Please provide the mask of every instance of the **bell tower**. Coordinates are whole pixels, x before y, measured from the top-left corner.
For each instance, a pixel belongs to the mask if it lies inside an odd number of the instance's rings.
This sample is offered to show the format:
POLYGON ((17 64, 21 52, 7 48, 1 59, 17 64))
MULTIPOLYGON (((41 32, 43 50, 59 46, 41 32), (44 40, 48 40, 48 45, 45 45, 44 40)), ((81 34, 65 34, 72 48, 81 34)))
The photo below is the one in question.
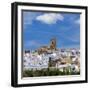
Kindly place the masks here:
POLYGON ((52 50, 56 50, 56 38, 52 38, 54 39, 51 39, 50 44, 50 49, 52 50))

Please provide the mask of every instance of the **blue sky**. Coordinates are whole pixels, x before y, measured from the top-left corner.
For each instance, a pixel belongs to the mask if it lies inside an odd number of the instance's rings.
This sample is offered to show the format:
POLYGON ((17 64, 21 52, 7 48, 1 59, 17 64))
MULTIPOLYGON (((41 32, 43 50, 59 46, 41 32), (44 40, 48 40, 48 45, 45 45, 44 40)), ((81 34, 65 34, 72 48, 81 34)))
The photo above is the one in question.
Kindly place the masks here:
POLYGON ((53 37, 55 37, 57 41, 57 47, 60 48, 79 48, 80 46, 80 14, 74 13, 60 13, 44 12, 35 12, 27 11, 23 11, 23 48, 26 49, 31 49, 31 50, 39 48, 41 46, 49 45, 50 41, 53 37))

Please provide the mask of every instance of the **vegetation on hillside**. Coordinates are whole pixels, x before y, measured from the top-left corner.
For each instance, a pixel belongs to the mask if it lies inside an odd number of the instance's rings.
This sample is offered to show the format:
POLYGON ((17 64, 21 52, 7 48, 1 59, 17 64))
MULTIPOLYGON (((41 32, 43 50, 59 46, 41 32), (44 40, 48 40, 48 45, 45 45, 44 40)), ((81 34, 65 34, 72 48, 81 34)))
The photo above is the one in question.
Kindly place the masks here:
POLYGON ((79 75, 81 73, 79 72, 74 72, 71 70, 70 72, 69 68, 65 69, 62 71, 61 71, 58 69, 54 69, 46 68, 48 69, 36 70, 24 70, 23 73, 23 77, 33 77, 46 76, 54 76, 67 75, 79 75))

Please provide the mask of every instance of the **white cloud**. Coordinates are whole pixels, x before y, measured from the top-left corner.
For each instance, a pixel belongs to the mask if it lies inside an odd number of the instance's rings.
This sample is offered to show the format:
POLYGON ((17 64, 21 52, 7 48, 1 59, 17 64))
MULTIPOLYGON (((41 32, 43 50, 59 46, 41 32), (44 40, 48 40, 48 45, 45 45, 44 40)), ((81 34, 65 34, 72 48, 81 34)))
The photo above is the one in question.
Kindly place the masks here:
POLYGON ((40 42, 41 41, 35 40, 29 40, 24 43, 24 47, 28 48, 26 47, 33 48, 31 47, 36 48, 37 48, 41 46, 41 45, 45 45, 40 42))
POLYGON ((32 12, 23 12, 24 17, 23 21, 24 19, 24 24, 28 24, 26 25, 30 24, 28 25, 32 24, 32 23, 36 16, 36 14, 32 12))
POLYGON ((37 16, 36 19, 37 20, 42 22, 46 24, 55 24, 58 20, 62 21, 64 18, 61 14, 53 13, 45 13, 45 14, 37 16))
POLYGON ((27 41, 25 44, 25 46, 39 46, 40 44, 40 43, 34 40, 30 40, 32 41, 27 41))
POLYGON ((76 24, 80 24, 80 19, 79 19, 75 21, 76 24))

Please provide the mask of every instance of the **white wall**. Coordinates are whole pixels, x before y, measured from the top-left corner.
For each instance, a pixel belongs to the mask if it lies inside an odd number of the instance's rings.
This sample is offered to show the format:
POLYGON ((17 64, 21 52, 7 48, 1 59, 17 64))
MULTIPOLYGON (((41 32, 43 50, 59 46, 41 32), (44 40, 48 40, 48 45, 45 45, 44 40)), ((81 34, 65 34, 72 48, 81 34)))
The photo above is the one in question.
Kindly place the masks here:
MULTIPOLYGON (((11 2, 14 2, 14 0, 1 0, 0 3, 0 90, 12 90, 16 89, 12 87, 10 85, 11 76, 10 78, 11 70, 11 2)), ((89 90, 90 86, 89 83, 90 85, 90 79, 88 84, 79 84, 63 85, 47 86, 37 87, 33 87, 19 88, 17 89, 24 90, 24 89, 31 90, 29 89, 34 90, 43 90, 41 89, 45 90, 49 89, 56 90, 61 90, 59 89, 66 90, 66 89, 73 90, 89 90)), ((34 2, 45 3, 43 2, 48 3, 64 4, 66 4, 64 3, 71 5, 87 5, 89 6, 89 10, 90 8, 89 3, 90 5, 90 0, 15 0, 18 1, 26 1, 24 2, 29 1, 27 2, 31 1, 29 2, 33 1, 34 2)), ((89 47, 90 45, 90 40, 89 42, 89 47)), ((90 69, 89 71, 89 76, 90 74, 90 69)), ((90 17, 87 19, 90 20, 90 17)), ((88 68, 90 68, 90 64, 89 66, 88 68)), ((90 34, 90 31, 88 33, 90 34)), ((90 36, 89 34, 89 39, 90 37, 90 36)), ((89 14, 88 16, 90 16, 89 14)), ((90 63, 90 61, 88 62, 90 63)), ((90 12, 89 13, 90 15, 90 12)), ((89 48, 90 50, 90 47, 89 48)))

